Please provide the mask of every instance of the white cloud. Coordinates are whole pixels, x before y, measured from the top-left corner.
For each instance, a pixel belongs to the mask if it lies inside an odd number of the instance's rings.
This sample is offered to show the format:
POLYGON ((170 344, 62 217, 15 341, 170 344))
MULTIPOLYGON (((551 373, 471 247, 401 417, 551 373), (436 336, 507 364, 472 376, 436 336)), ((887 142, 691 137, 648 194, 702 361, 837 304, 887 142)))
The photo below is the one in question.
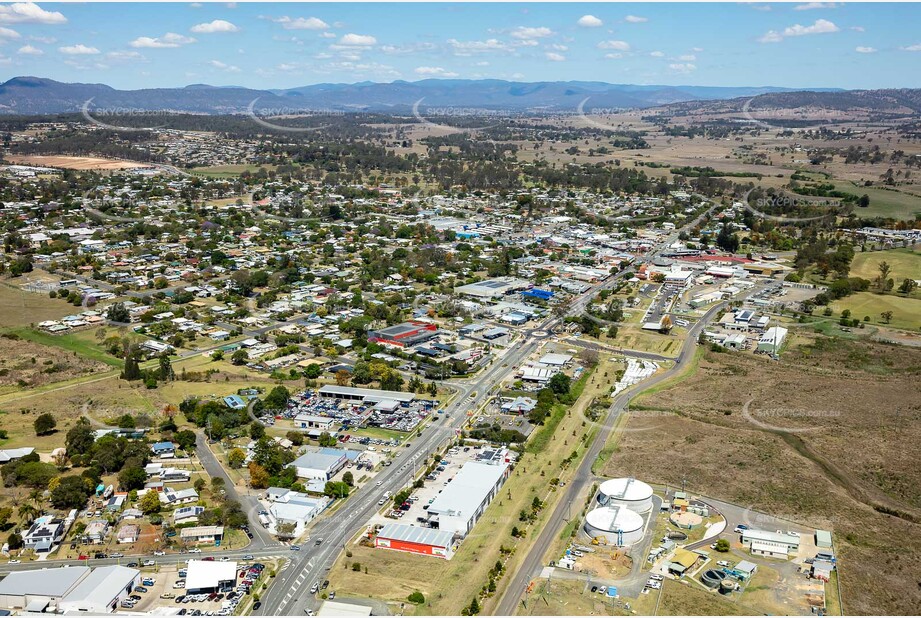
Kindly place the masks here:
POLYGON ((191 32, 199 34, 224 33, 232 33, 239 32, 240 28, 228 21, 217 19, 210 22, 198 24, 191 28, 191 32))
POLYGON ((329 32, 321 32, 319 35, 321 38, 332 39, 336 37, 335 33, 329 32))
POLYGON ((539 46, 539 42, 537 40, 529 39, 521 40, 512 42, 512 47, 535 47, 539 46))
POLYGON ((848 28, 853 31, 860 32, 865 32, 865 28, 861 26, 852 26, 848 28))
POLYGON ((773 8, 769 5, 748 4, 750 5, 749 6, 755 10, 763 12, 770 12, 773 8))
POLYGON ((653 57, 660 58, 665 56, 665 53, 661 51, 654 51, 649 53, 649 55, 653 57))
POLYGON ((608 53, 604 55, 604 58, 609 59, 620 59, 624 57, 624 54, 620 53, 608 53))
POLYGON ((212 60, 207 63, 211 66, 219 70, 236 73, 241 71, 238 67, 216 60, 212 60))
POLYGON ((67 19, 61 12, 52 12, 44 10, 34 3, 30 2, 24 3, 15 3, 7 5, 0 5, 0 23, 33 23, 53 25, 67 23, 67 19))
POLYGON ((551 50, 558 51, 568 51, 568 46, 560 44, 551 44, 546 47, 546 48, 551 50))
POLYGON ((42 50, 31 45, 25 45, 19 49, 17 53, 21 55, 39 56, 45 54, 42 50))
POLYGON ((630 51, 630 46, 628 42, 617 40, 608 40, 598 43, 597 47, 600 49, 610 50, 625 51, 630 51))
POLYGON ((764 43, 776 43, 781 41, 787 37, 793 37, 817 34, 822 34, 839 32, 840 28, 830 21, 822 19, 818 19, 813 25, 805 26, 798 24, 785 28, 782 32, 771 30, 757 40, 764 43))
POLYGON ((674 64, 669 64, 668 68, 672 71, 677 73, 686 74, 693 72, 696 68, 695 64, 687 63, 672 63, 674 64))
POLYGON ((795 10, 800 11, 806 10, 825 9, 832 9, 837 8, 841 5, 839 3, 829 2, 830 3, 822 2, 810 2, 803 4, 795 6, 795 10))
POLYGON ((370 35, 362 35, 351 33, 349 33, 342 36, 339 42, 340 45, 364 47, 375 45, 377 41, 375 37, 370 35))
POLYGON ((794 36, 799 36, 815 34, 833 33, 841 30, 835 24, 827 20, 820 19, 810 26, 802 26, 798 24, 785 29, 783 35, 787 37, 794 36))
POLYGON ((448 43, 452 48, 456 56, 469 56, 476 54, 499 52, 507 52, 509 49, 507 45, 495 38, 491 38, 483 41, 476 40, 472 41, 460 41, 456 39, 449 39, 448 43))
POLYGON ((566 60, 566 57, 564 55, 554 52, 545 52, 545 56, 548 60, 556 62, 561 62, 566 60))
POLYGON ((293 30, 327 30, 330 26, 324 21, 316 17, 302 18, 304 17, 293 18, 285 16, 271 20, 282 25, 284 29, 293 30))
POLYGON ((921 43, 917 43, 919 44, 914 44, 909 46, 905 46, 898 48, 903 51, 916 52, 917 52, 921 51, 921 43))
POLYGON ((856 52, 866 54, 874 53, 878 51, 877 49, 872 47, 866 46, 857 46, 855 49, 856 52))
POLYGON ((695 47, 691 48, 691 50, 692 52, 699 53, 704 51, 704 49, 699 47, 695 47))
POLYGON ((384 45, 380 47, 380 51, 389 55, 406 55, 433 50, 437 48, 435 44, 428 42, 422 42, 403 45, 384 45))
POLYGON ((550 29, 545 27, 518 27, 511 31, 510 35, 514 38, 519 39, 533 39, 551 36, 554 32, 550 29))
POLYGON ((81 44, 76 45, 59 47, 58 50, 62 53, 69 55, 95 55, 101 53, 97 48, 88 46, 81 44))
POLYGON ((450 78, 456 77, 459 75, 454 72, 448 71, 441 67, 420 66, 415 69, 414 72, 419 75, 439 77, 450 78))
POLYGON ((140 37, 131 42, 130 46, 136 48, 177 48, 183 45, 194 43, 197 39, 174 33, 169 32, 161 37, 140 37))
POLYGON ((579 26, 592 28, 597 27, 603 26, 603 21, 600 19, 592 15, 584 15, 576 22, 579 26))
POLYGON ((678 57, 678 60, 685 62, 692 62, 696 60, 697 59, 695 55, 693 54, 686 54, 678 57))
POLYGON ((648 18, 632 15, 628 15, 623 19, 629 23, 644 23, 648 21, 648 18))
POLYGON ((17 40, 21 38, 20 34, 14 30, 4 27, 0 27, 0 40, 17 40))
POLYGON ((113 51, 106 54, 106 58, 117 61, 146 61, 146 58, 141 53, 134 51, 113 51))

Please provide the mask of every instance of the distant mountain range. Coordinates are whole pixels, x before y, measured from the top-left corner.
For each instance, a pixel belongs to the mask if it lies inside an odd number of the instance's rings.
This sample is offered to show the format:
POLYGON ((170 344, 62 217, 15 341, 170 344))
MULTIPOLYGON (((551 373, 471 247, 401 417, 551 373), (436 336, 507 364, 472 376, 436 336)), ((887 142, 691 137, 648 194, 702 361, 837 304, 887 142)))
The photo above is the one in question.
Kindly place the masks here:
MULTIPOLYGON (((119 90, 103 84, 65 83, 43 78, 26 76, 13 78, 0 85, 0 114, 34 115, 79 112, 86 104, 90 110, 135 111, 167 111, 212 114, 244 113, 251 105, 258 114, 279 115, 299 110, 410 113, 415 103, 421 99, 420 109, 438 107, 448 114, 447 108, 525 113, 576 111, 583 101, 585 110, 601 108, 647 108, 670 103, 719 100, 798 92, 794 89, 773 87, 714 87, 612 84, 600 82, 513 82, 501 80, 473 80, 431 79, 414 82, 398 81, 388 83, 320 84, 288 89, 258 90, 240 87, 218 87, 206 85, 192 85, 181 88, 163 88, 132 90, 119 90)), ((839 93, 837 89, 815 89, 814 93, 839 93)))

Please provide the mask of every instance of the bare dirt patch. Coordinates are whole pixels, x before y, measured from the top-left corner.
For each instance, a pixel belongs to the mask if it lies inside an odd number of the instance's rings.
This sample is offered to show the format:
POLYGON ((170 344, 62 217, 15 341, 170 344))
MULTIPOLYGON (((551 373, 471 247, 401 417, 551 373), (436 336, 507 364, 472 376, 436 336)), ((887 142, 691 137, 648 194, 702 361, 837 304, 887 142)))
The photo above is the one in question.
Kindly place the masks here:
POLYGON ((148 167, 148 164, 123 160, 113 160, 95 157, 60 156, 56 155, 8 155, 7 159, 16 164, 79 170, 116 170, 148 167))

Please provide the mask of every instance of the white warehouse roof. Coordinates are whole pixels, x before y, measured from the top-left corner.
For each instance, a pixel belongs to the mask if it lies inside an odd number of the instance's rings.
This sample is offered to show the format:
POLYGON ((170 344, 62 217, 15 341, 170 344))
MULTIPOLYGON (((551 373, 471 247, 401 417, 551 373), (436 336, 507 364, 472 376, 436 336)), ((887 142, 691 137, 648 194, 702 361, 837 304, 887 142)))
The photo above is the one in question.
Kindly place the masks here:
POLYGON ((223 562, 215 561, 189 560, 186 581, 186 590, 194 590, 215 588, 225 581, 235 582, 237 577, 237 562, 233 561, 223 562))
POLYGON ((481 505, 491 490, 503 476, 507 465, 495 465, 476 462, 467 462, 455 476, 453 481, 435 498, 427 512, 434 514, 445 514, 470 517, 481 505))

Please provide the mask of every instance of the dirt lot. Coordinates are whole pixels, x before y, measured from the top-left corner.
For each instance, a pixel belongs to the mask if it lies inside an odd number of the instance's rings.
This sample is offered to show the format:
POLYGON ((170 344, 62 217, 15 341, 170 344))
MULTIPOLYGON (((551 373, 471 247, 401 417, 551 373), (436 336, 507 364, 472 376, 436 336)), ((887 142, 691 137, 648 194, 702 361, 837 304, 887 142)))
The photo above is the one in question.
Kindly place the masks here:
POLYGON ((845 613, 914 613, 921 604, 918 531, 921 518, 921 471, 912 452, 921 435, 917 389, 921 352, 916 349, 822 337, 792 346, 780 362, 735 354, 706 353, 694 376, 636 401, 630 426, 629 430, 605 467, 606 474, 634 474, 649 481, 680 484, 685 477, 693 490, 812 526, 833 529, 841 566, 841 583, 845 613))
POLYGON ((147 167, 147 164, 123 160, 112 160, 94 157, 57 156, 47 155, 10 155, 6 157, 10 162, 22 165, 30 165, 44 167, 50 167, 80 170, 115 170, 147 167))
POLYGON ((90 374, 109 370, 109 366, 74 354, 62 354, 60 350, 20 339, 13 339, 6 336, 0 336, 0 390, 4 387, 31 387, 75 378, 90 374))
POLYGON ((29 292, 19 287, 38 283, 42 278, 31 272, 29 275, 19 278, 5 280, 0 283, 0 328, 19 326, 23 326, 48 320, 60 319, 65 316, 83 310, 75 307, 59 299, 51 299, 46 292, 29 292))

